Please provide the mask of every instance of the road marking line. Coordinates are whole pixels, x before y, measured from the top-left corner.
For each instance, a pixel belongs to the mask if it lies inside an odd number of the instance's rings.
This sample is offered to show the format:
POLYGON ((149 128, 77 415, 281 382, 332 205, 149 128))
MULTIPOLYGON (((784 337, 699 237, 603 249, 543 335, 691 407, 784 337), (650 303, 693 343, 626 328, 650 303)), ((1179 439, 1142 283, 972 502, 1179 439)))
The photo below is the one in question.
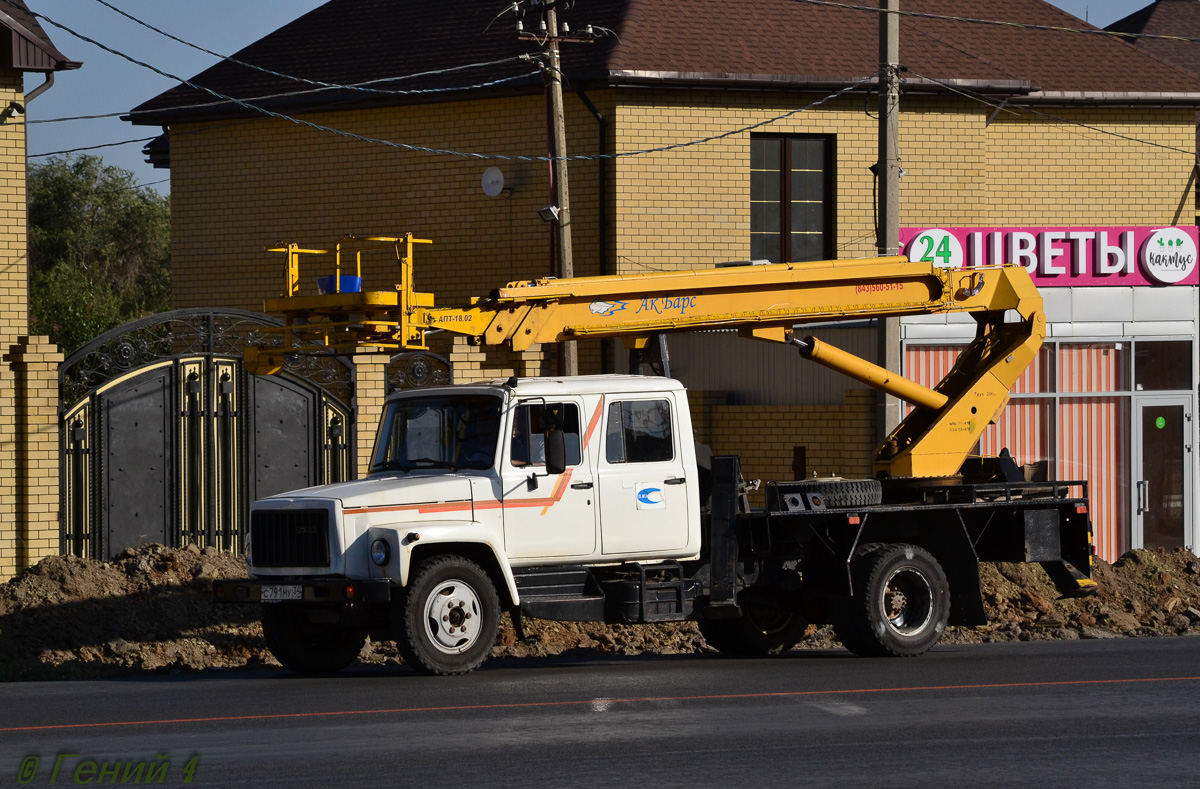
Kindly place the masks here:
MULTIPOLYGON (((796 698, 803 697, 916 692, 1108 685, 1200 681, 1200 676, 1112 679, 922 686, 904 687, 772 692, 619 698, 602 699, 609 706, 616 704, 774 698, 796 698)), ((522 702, 426 707, 286 713, 129 721, 121 721, 0 727, 0 732, 19 732, 26 731, 131 726, 156 726, 168 724, 222 722, 347 716, 535 708, 593 706, 600 699, 536 702, 522 702)))

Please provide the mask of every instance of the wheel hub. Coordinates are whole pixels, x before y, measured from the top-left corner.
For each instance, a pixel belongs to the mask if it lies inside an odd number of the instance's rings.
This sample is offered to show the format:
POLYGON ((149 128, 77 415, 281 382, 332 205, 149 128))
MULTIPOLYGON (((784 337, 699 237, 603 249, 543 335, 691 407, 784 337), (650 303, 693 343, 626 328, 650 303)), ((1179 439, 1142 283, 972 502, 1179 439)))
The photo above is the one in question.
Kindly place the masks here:
POLYGON ((424 608, 426 627, 432 642, 439 650, 448 654, 456 654, 470 649, 479 636, 481 618, 479 601, 476 592, 466 583, 454 579, 439 584, 429 595, 424 608))
POLYGON ((934 611, 932 586, 924 574, 914 567, 900 567, 895 570, 887 580, 882 600, 883 614, 892 630, 904 636, 912 636, 922 631, 930 622, 934 611))

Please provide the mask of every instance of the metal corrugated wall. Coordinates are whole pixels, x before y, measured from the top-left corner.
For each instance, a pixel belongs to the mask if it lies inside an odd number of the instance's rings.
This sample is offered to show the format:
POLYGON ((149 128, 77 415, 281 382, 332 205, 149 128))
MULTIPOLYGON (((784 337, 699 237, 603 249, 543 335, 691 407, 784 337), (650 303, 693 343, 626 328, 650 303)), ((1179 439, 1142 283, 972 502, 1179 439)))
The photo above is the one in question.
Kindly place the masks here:
MULTIPOLYGON (((731 330, 671 334, 668 339, 672 376, 684 382, 690 390, 724 391, 729 393, 729 403, 735 405, 839 405, 843 403, 845 389, 864 389, 868 387, 829 369, 801 359, 796 348, 785 345, 744 339, 731 330)), ((864 325, 847 328, 814 328, 804 331, 857 356, 872 361, 877 358, 876 330, 873 326, 864 325)))

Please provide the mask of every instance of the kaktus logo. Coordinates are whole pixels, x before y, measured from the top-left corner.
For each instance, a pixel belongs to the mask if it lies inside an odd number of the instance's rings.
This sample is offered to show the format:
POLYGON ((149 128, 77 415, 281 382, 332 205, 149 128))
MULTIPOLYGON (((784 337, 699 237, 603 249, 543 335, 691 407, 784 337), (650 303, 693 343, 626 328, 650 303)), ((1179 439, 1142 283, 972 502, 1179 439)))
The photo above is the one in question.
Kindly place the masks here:
POLYGON ((1171 227, 1155 231, 1147 240, 1141 249, 1141 263, 1143 270, 1148 277, 1161 284, 1176 284, 1187 278, 1195 269, 1197 262, 1197 252, 1196 243, 1185 232, 1178 228, 1171 227))

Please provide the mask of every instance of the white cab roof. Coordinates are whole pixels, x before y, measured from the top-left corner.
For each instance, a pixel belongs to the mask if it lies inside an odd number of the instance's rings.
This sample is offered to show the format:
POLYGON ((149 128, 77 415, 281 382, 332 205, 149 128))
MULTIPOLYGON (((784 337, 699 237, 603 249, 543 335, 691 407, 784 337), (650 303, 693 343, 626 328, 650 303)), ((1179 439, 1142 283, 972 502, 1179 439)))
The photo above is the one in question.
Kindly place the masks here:
POLYGON ((508 387, 512 379, 497 379, 477 381, 446 387, 432 387, 405 390, 393 394, 389 399, 410 395, 425 395, 448 389, 460 394, 469 390, 488 390, 507 389, 518 397, 544 397, 632 392, 636 393, 674 391, 682 391, 685 387, 678 380, 656 376, 620 375, 603 375, 517 378, 515 388, 508 387))

